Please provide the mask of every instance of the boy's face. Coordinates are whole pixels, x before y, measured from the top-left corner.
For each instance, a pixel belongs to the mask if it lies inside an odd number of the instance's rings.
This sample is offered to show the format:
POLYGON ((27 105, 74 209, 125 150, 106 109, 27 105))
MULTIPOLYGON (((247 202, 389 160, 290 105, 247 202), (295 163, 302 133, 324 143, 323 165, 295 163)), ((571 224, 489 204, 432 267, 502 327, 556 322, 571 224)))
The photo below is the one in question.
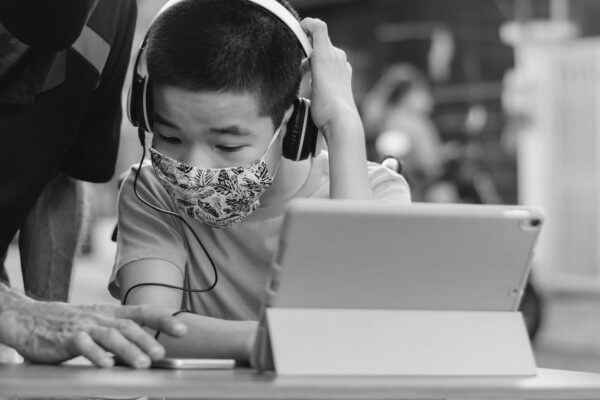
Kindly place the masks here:
MULTIPOLYGON (((276 129, 270 117, 259 114, 258 99, 251 93, 214 92, 208 91, 195 92, 168 85, 154 84, 153 145, 158 151, 187 165, 205 168, 220 168, 246 166, 261 158, 266 151, 276 129)), ((273 159, 281 156, 281 151, 270 151, 273 159)), ((266 159, 270 166, 275 160, 266 159)), ((282 148, 274 142, 273 147, 282 148)))

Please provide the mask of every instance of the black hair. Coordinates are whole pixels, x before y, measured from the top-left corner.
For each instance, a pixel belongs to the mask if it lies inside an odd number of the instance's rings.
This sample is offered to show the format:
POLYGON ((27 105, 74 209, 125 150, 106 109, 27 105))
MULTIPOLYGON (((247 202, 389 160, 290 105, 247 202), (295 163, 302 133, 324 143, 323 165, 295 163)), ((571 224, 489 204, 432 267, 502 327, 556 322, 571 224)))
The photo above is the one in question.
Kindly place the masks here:
MULTIPOLYGON (((148 71, 153 81, 193 91, 213 91, 256 94, 259 102, 259 114, 270 116, 275 126, 280 124, 284 114, 297 95, 300 79, 300 64, 303 53, 297 38, 284 23, 268 11, 246 0, 184 0, 168 9, 155 20, 148 35, 147 52, 148 71)), ((284 0, 277 0, 283 5, 299 20, 298 13, 284 0)))

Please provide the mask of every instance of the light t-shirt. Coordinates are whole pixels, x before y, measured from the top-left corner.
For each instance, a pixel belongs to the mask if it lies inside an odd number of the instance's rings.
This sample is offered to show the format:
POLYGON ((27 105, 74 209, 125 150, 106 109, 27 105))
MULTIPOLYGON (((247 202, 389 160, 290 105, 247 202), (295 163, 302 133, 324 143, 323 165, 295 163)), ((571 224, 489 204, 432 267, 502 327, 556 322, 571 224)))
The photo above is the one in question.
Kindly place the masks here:
MULTIPOLYGON (((211 227, 180 213, 193 228, 201 242, 201 246, 187 227, 177 218, 154 210, 140 202, 133 192, 133 184, 136 166, 132 168, 120 191, 118 213, 118 245, 114 268, 110 279, 109 290, 114 297, 120 298, 120 290, 117 272, 130 262, 145 259, 160 259, 168 261, 180 269, 185 277, 184 287, 196 289, 206 288, 213 282, 214 276, 207 252, 212 260, 218 272, 218 284, 211 291, 203 293, 184 293, 183 307, 202 315, 231 320, 257 320, 265 297, 267 283, 271 273, 271 261, 276 249, 283 217, 285 203, 260 207, 243 221, 221 229, 211 227)), ((368 163, 368 175, 375 198, 398 201, 405 204, 410 202, 410 189, 402 176, 376 163, 368 163)), ((155 174, 150 163, 146 162, 142 165, 138 182, 138 192, 143 199, 156 206, 169 211, 178 212, 177 208, 155 174)), ((329 169, 327 152, 322 151, 320 155, 312 159, 312 166, 307 180, 294 197, 329 198, 329 169)))

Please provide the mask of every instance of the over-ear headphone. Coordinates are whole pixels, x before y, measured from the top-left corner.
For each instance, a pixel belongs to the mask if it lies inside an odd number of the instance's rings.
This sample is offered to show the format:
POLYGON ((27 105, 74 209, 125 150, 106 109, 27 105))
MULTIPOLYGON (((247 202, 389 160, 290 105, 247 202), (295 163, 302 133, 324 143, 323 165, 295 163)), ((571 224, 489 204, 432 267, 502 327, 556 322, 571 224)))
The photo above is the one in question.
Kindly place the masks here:
MULTIPOLYGON (((134 65, 131 85, 128 93, 127 108, 128 119, 134 126, 139 128, 140 142, 144 144, 144 132, 152 132, 152 117, 153 103, 152 82, 146 66, 146 47, 148 35, 147 33, 137 53, 134 65)), ((282 151, 284 157, 297 161, 306 159, 311 155, 316 155, 319 149, 318 130, 314 124, 310 115, 310 99, 299 98, 294 101, 294 110, 286 126, 286 134, 283 140, 282 151)), ((281 4, 275 0, 245 0, 270 12, 282 22, 294 35, 298 40, 306 57, 310 56, 312 49, 311 43, 296 18, 281 4)), ((153 21, 169 8, 184 0, 169 0, 158 12, 153 21)))

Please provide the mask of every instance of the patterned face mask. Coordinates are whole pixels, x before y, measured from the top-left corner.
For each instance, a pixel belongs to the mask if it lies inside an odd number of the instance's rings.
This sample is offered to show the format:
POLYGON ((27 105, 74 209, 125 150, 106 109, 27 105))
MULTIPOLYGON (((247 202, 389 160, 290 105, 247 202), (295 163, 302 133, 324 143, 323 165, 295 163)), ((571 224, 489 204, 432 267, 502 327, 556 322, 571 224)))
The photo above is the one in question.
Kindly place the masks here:
POLYGON ((201 168, 184 164, 161 153, 154 148, 150 148, 151 160, 155 173, 159 178, 162 184, 176 204, 185 214, 215 228, 224 228, 243 220, 259 207, 260 203, 259 198, 273 182, 277 166, 272 174, 268 171, 265 157, 278 136, 280 129, 278 129, 263 156, 257 161, 246 167, 214 168, 201 168))

